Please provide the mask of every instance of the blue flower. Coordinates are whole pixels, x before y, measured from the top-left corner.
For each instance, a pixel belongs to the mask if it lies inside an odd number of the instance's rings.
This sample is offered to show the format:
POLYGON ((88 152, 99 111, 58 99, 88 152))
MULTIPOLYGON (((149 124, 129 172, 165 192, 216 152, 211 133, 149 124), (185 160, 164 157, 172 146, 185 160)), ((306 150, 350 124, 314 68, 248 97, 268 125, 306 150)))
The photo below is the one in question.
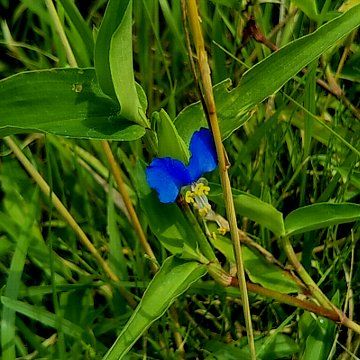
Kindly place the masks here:
POLYGON ((155 158, 147 168, 146 171, 147 182, 151 188, 157 191, 159 199, 162 203, 170 203, 175 201, 182 187, 193 184, 205 173, 214 170, 217 166, 217 158, 215 146, 211 132, 207 128, 203 128, 195 132, 191 139, 189 148, 191 155, 189 162, 187 166, 179 160, 168 157, 159 158, 155 158))

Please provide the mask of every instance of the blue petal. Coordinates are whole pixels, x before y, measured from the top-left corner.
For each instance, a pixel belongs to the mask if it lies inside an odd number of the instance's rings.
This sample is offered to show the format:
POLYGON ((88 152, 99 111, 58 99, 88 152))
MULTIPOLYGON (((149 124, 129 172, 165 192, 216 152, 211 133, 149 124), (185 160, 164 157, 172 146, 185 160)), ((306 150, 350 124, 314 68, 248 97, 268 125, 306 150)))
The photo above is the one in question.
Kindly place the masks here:
POLYGON ((184 164, 178 160, 167 157, 162 158, 155 158, 147 168, 146 171, 147 182, 151 188, 157 191, 159 199, 162 203, 170 203, 175 201, 182 186, 187 185, 191 183, 190 175, 184 164))
POLYGON ((195 132, 192 137, 190 143, 190 148, 191 156, 188 167, 187 166, 191 178, 191 182, 197 181, 201 177, 203 173, 209 172, 213 170, 217 167, 217 156, 215 146, 212 135, 209 129, 201 128, 200 130, 195 132))

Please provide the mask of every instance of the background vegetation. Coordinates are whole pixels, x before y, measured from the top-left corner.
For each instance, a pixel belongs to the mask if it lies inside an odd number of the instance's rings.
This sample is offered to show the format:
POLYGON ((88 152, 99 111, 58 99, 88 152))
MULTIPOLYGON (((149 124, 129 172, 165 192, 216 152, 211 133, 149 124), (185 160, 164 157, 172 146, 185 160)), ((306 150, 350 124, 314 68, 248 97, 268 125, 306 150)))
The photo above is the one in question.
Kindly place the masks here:
MULTIPOLYGON (((142 331, 161 315, 127 353, 128 358, 170 359, 185 358, 231 359, 248 357, 246 334, 238 288, 218 285, 199 263, 194 248, 183 250, 183 244, 208 232, 217 232, 213 222, 206 225, 176 205, 161 205, 154 194, 150 194, 144 179, 144 167, 157 154, 155 136, 150 134, 130 141, 112 141, 111 147, 122 169, 126 189, 135 208, 143 230, 160 266, 168 259, 143 301, 144 318, 138 317, 139 325, 129 322, 134 309, 128 304, 139 302, 154 276, 152 262, 144 250, 109 170, 108 161, 98 140, 113 136, 96 129, 86 134, 79 132, 69 138, 60 136, 73 131, 61 118, 65 100, 56 93, 62 85, 48 84, 48 109, 33 114, 40 126, 27 126, 24 121, 33 113, 19 110, 27 90, 16 90, 16 77, 12 86, 8 80, 0 81, 0 135, 10 135, 9 126, 17 127, 11 141, 20 148, 87 235, 115 277, 111 277, 91 251, 78 240, 79 236, 53 205, 53 194, 43 193, 9 148, 9 142, 1 142, 0 269, 2 358, 98 359, 105 355, 120 333, 125 347, 137 340, 131 329, 142 331), (59 125, 41 125, 42 118, 51 118, 56 111, 60 114, 59 125), (173 273, 177 266, 181 269, 184 280, 173 273), (125 324, 135 327, 123 332, 125 324)), ((350 28, 338 42, 326 37, 313 39, 316 49, 329 42, 322 50, 302 48, 298 42, 292 53, 281 53, 283 66, 269 64, 246 79, 252 92, 239 91, 239 98, 249 99, 250 106, 237 120, 227 102, 230 88, 248 89, 241 80, 245 72, 280 48, 332 21, 349 9, 360 22, 358 2, 333 0, 244 2, 235 0, 198 1, 214 84, 222 82, 215 93, 219 108, 224 142, 231 165, 230 174, 239 226, 250 246, 244 248, 245 268, 251 282, 301 300, 314 297, 294 273, 281 239, 291 234, 291 243, 303 266, 328 298, 352 320, 359 322, 360 271, 357 265, 358 260, 360 179, 359 161, 360 105, 360 56, 357 31, 350 28), (307 69, 294 76, 285 75, 302 62, 301 55, 313 52, 315 57, 306 63, 307 69), (292 78, 275 94, 271 87, 282 74, 292 78), (263 97, 264 83, 266 78, 270 93, 263 97), (304 206, 320 203, 309 211, 304 206)), ((160 109, 165 108, 187 145, 194 129, 204 122, 200 107, 183 108, 199 99, 190 65, 180 1, 141 0, 133 2, 132 27, 133 67, 136 81, 144 88, 148 104, 146 112, 153 127, 160 109)), ((278 299, 249 293, 255 341, 259 359, 291 358, 300 359, 356 358, 359 353, 360 335, 355 331, 278 299)), ((0 76, 4 79, 19 72, 55 68, 69 68, 69 59, 45 1, 0 1, 0 76)), ((77 1, 56 1, 56 8, 79 68, 94 67, 94 42, 107 4, 107 0, 77 1)), ((234 263, 229 237, 218 235, 210 241, 216 256, 227 273, 233 274, 234 263)), ((225 215, 217 171, 206 177, 213 183, 209 197, 217 214, 225 215)), ((41 81, 25 84, 32 94, 44 92, 41 81)))

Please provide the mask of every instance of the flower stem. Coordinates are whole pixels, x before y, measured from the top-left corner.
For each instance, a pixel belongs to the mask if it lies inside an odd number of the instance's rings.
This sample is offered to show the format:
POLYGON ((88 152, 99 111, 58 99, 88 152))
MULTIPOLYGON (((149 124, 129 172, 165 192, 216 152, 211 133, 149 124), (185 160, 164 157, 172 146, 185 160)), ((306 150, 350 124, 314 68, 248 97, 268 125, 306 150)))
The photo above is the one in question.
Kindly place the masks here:
MULTIPOLYGON (((5 137, 3 140, 13 152, 19 161, 38 185, 41 190, 46 196, 50 196, 53 205, 73 230, 83 245, 87 248, 94 258, 104 271, 108 277, 118 285, 120 281, 116 274, 112 270, 106 261, 101 256, 93 244, 57 196, 52 191, 52 190, 47 183, 23 153, 16 143, 9 137, 5 137)), ((131 307, 135 307, 136 303, 131 294, 123 287, 119 285, 119 290, 122 295, 127 301, 131 307)))
POLYGON ((233 243, 236 261, 238 283, 243 304, 243 308, 251 359, 256 359, 254 340, 251 318, 250 308, 247 291, 244 266, 238 230, 235 210, 233 200, 229 176, 227 170, 227 163, 225 153, 222 142, 220 130, 218 122, 215 103, 212 88, 212 84, 209 65, 200 23, 198 10, 196 0, 189 0, 186 2, 189 16, 189 21, 195 46, 202 85, 202 89, 206 107, 205 111, 208 115, 208 120, 213 134, 219 165, 219 171, 222 185, 227 216, 229 223, 231 236, 233 243))
POLYGON ((181 205, 183 212, 193 228, 193 229, 197 236, 196 237, 200 250, 205 257, 211 262, 215 262, 217 263, 218 261, 212 247, 210 245, 199 224, 189 206, 185 201, 182 201, 180 205, 181 205))

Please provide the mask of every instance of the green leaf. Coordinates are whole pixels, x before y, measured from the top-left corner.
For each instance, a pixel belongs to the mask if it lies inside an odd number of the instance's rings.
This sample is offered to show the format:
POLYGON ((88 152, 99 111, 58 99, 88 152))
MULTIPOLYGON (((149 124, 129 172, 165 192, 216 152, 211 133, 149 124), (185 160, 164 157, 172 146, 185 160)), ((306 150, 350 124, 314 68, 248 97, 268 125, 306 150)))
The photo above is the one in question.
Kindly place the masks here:
POLYGON ((129 0, 122 1, 116 0, 109 0, 107 5, 106 10, 96 37, 94 57, 95 67, 99 84, 103 92, 115 100, 117 98, 112 79, 110 67, 110 45, 112 37, 119 25, 129 4, 129 0))
POLYGON ((11 76, 0 81, 0 132, 1 136, 17 133, 36 132, 45 132, 67 137, 91 139, 102 139, 128 141, 137 139, 144 135, 145 131, 141 126, 131 123, 119 115, 119 107, 117 103, 104 95, 98 87, 94 69, 90 68, 84 69, 75 69, 65 68, 26 72, 11 76))
POLYGON ((189 152, 184 142, 179 135, 172 121, 169 116, 165 111, 166 110, 161 109, 156 125, 156 130, 158 138, 158 157, 171 157, 179 160, 186 164, 189 159, 189 152))
MULTIPOLYGON (((34 214, 31 208, 27 207, 24 200, 22 209, 23 213, 22 220, 22 226, 17 237, 17 241, 15 251, 12 259, 5 290, 5 296, 12 300, 16 300, 19 293, 21 282, 21 278, 24 267, 28 249, 31 238, 30 233, 35 220, 34 214)), ((1 336, 2 358, 5 360, 11 360, 15 358, 15 320, 16 318, 14 310, 6 306, 4 306, 2 310, 1 325, 1 336)), ((35 192, 32 200, 36 203, 38 192, 35 192)))
POLYGON ((195 262, 187 262, 170 256, 163 264, 147 288, 140 303, 137 307, 129 320, 122 330, 119 336, 103 359, 106 360, 117 360, 122 358, 131 348, 136 341, 153 322, 162 316, 176 298, 186 291, 190 285, 202 277, 206 272, 205 266, 195 262))
POLYGON ((95 49, 95 67, 101 88, 108 95, 114 99, 117 99, 120 105, 120 114, 129 120, 144 126, 149 126, 144 110, 141 105, 137 91, 134 76, 133 65, 132 42, 132 0, 110 0, 107 7, 97 38, 95 49))
POLYGON ((292 1, 301 11, 305 13, 307 17, 314 21, 318 21, 319 17, 319 15, 317 7, 317 2, 313 0, 292 0, 292 1))
MULTIPOLYGON (((257 283, 267 288, 283 293, 295 293, 300 291, 300 288, 294 279, 291 274, 274 264, 269 262, 256 251, 244 246, 242 248, 244 262, 244 266, 249 277, 252 282, 257 283)), ((235 263, 235 257, 231 240, 224 236, 217 234, 215 238, 210 237, 213 246, 221 252, 230 262, 235 263)), ((209 229, 212 233, 216 231, 216 224, 208 224, 209 229)))
POLYGON ((110 49, 110 66, 112 79, 115 90, 121 109, 121 115, 141 125, 149 127, 149 124, 146 118, 144 110, 141 106, 137 93, 133 69, 132 42, 132 1, 129 1, 121 22, 111 38, 110 49))
POLYGON ((329 354, 331 350, 334 338, 336 327, 335 323, 327 319, 319 317, 315 320, 309 313, 305 312, 301 317, 299 323, 308 335, 306 337, 304 349, 300 357, 301 360, 324 360, 328 359, 329 354))
POLYGON ((241 4, 241 0, 211 0, 214 4, 228 6, 226 7, 234 8, 238 9, 239 8, 241 4))
POLYGON ((81 14, 75 4, 72 0, 60 0, 61 5, 63 6, 70 20, 73 24, 79 35, 87 51, 87 54, 90 59, 92 58, 94 50, 94 42, 91 30, 83 18, 81 14))
POLYGON ((359 4, 359 0, 347 0, 343 2, 343 3, 338 10, 342 12, 344 12, 355 6, 357 6, 359 4))
MULTIPOLYGON (((279 333, 267 344, 260 358, 266 360, 275 360, 285 358, 290 358, 297 353, 299 349, 297 344, 291 337, 284 334, 279 333)), ((272 336, 272 335, 267 336, 269 337, 265 337, 257 341, 255 344, 259 347, 266 342, 268 338, 272 336)))
MULTIPOLYGON (((234 131, 241 126, 249 119, 251 110, 266 98, 276 92, 302 69, 330 48, 335 43, 357 27, 360 22, 360 4, 342 15, 320 27, 313 33, 302 37, 286 45, 278 51, 272 54, 254 66, 243 75, 238 86, 229 92, 224 82, 214 87, 214 92, 222 138, 226 139, 234 131)), ((192 135, 198 128, 207 123, 199 102, 186 108, 176 117, 175 124, 181 136, 187 144, 192 135)))
MULTIPOLYGON (((273 360, 285 358, 289 358, 298 351, 298 346, 292 338, 283 334, 276 334, 264 351, 258 358, 266 360, 273 360)), ((206 359, 236 360, 238 359, 247 360, 251 359, 250 353, 248 347, 239 347, 232 344, 227 344, 214 340, 210 340, 206 345, 206 350, 212 354, 206 357, 206 359)), ((272 335, 255 340, 255 347, 257 352, 262 346, 272 335)))
MULTIPOLYGON (((179 113, 174 122, 179 134, 186 144, 188 145, 194 132, 198 130, 202 127, 208 127, 207 121, 199 101, 186 107, 179 113)), ((223 106, 226 102, 231 93, 228 89, 231 85, 231 81, 227 79, 214 86, 213 90, 219 118, 219 124, 222 131, 222 137, 225 138, 228 136, 224 136, 223 128, 226 121, 231 119, 226 119, 226 113, 227 109, 223 106)), ((240 126, 248 120, 249 116, 246 113, 239 115, 242 119, 238 118, 240 126)))
POLYGON ((12 299, 8 297, 2 296, 1 299, 1 303, 5 306, 15 311, 24 315, 29 318, 39 322, 46 326, 56 329, 59 327, 59 321, 61 321, 61 328, 63 332, 67 335, 72 337, 76 339, 82 338, 83 330, 80 326, 74 324, 68 320, 62 318, 61 320, 57 318, 55 314, 45 310, 43 308, 33 305, 28 304, 24 302, 12 299))
POLYGON ((351 203, 336 204, 328 203, 319 203, 299 208, 290 213, 285 219, 285 225, 286 235, 293 235, 323 228, 334 225, 356 221, 360 219, 360 205, 351 203))
MULTIPOLYGON (((278 236, 282 235, 285 233, 282 213, 275 209, 271 204, 267 203, 252 195, 232 188, 232 191, 236 213, 246 217, 273 231, 278 236)), ((223 200, 222 189, 220 185, 212 183, 210 183, 211 190, 208 196, 208 198, 217 204, 223 206, 223 200)))

